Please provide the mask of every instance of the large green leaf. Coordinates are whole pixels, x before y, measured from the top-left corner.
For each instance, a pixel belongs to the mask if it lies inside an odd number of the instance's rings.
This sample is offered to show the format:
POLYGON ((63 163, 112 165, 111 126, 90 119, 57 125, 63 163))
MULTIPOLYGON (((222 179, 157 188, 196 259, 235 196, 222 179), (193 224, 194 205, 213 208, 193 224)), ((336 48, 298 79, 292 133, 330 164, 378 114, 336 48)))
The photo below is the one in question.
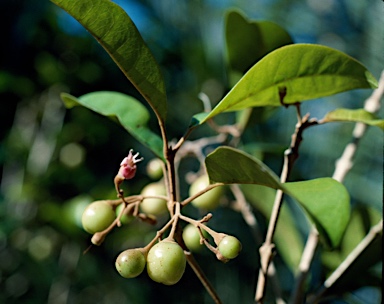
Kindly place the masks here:
MULTIPOLYGON (((287 31, 280 26, 270 21, 252 21, 248 19, 241 13, 236 10, 231 10, 226 14, 225 27, 225 31, 227 55, 227 60, 230 71, 230 78, 233 79, 237 78, 235 74, 241 76, 259 60, 268 53, 275 49, 284 45, 293 43, 292 39, 287 31)), ((235 83, 240 79, 236 79, 236 82, 230 82, 235 83)))
POLYGON ((321 178, 307 181, 285 183, 284 187, 287 193, 297 200, 306 211, 314 222, 322 236, 326 238, 325 241, 332 247, 336 247, 340 242, 347 226, 350 216, 350 201, 348 192, 342 184, 331 178, 321 178))
POLYGON ((281 189, 283 187, 278 178, 272 170, 267 167, 264 163, 240 150, 228 147, 220 147, 208 155, 205 161, 209 177, 211 183, 218 182, 229 184, 257 184, 267 186, 276 189, 281 189))
POLYGON ((270 53, 264 57, 251 68, 232 89, 211 112, 203 116, 194 116, 193 125, 204 123, 207 120, 221 113, 241 110, 249 107, 266 106, 281 106, 281 96, 284 95, 284 103, 289 104, 327 96, 349 90, 361 88, 373 88, 377 87, 377 81, 374 77, 361 63, 344 53, 328 47, 308 44, 295 44, 282 47, 270 53))
POLYGON ((376 126, 384 130, 384 120, 379 118, 375 115, 363 109, 353 109, 355 110, 341 108, 330 112, 326 114, 326 116, 320 121, 325 122, 333 122, 337 121, 354 122, 361 122, 369 125, 376 126))
MULTIPOLYGON (((255 63, 268 53, 284 45, 293 43, 292 39, 287 31, 279 25, 269 21, 258 21, 250 20, 237 10, 229 10, 226 15, 225 24, 226 50, 226 57, 228 68, 229 87, 233 87, 240 79, 248 69, 252 67, 255 63)), ((256 122, 261 122, 263 116, 268 116, 276 109, 271 107, 258 108, 258 112, 251 109, 246 109, 237 115, 239 128, 244 128, 248 120, 256 118, 250 116, 250 113, 254 114, 257 112, 259 116, 256 122)))
POLYGON ((116 92, 101 91, 87 94, 78 98, 62 92, 61 97, 66 106, 69 108, 80 105, 88 108, 102 115, 111 117, 112 118, 117 118, 119 123, 133 136, 143 144, 150 148, 155 154, 161 158, 163 158, 163 152, 162 154, 163 144, 161 138, 150 130, 147 126, 150 116, 148 110, 141 103, 131 96, 116 92))
POLYGON ((235 183, 242 184, 256 184, 282 190, 293 198, 304 208, 316 225, 327 244, 333 247, 337 246, 346 228, 350 214, 349 196, 344 186, 337 181, 331 178, 321 178, 307 181, 286 183, 280 183, 278 178, 265 164, 251 156, 243 152, 233 148, 227 147, 219 147, 207 156, 206 161, 206 167, 211 183, 218 182, 229 184, 235 183))
POLYGON ((103 47, 122 71, 147 101, 161 120, 165 120, 167 111, 165 86, 160 69, 152 54, 146 45, 136 27, 130 18, 123 9, 113 2, 108 0, 50 0, 66 11, 83 25, 103 47))

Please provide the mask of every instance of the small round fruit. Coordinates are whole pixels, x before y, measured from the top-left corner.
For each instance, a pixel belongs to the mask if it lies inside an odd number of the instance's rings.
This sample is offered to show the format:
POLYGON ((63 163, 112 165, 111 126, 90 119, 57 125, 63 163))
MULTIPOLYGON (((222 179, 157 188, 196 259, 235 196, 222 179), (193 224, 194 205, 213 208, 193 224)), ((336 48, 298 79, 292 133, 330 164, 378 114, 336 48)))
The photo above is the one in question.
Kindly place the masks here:
MULTIPOLYGON (((155 215, 159 215, 165 213, 167 210, 167 201, 159 198, 148 198, 143 200, 143 201, 140 205, 141 210, 145 213, 155 215)), ((146 196, 154 196, 159 195, 164 196, 166 195, 166 191, 164 185, 161 183, 150 183, 143 188, 141 192, 141 195, 146 196)))
POLYGON ((138 249, 129 249, 120 253, 115 262, 115 266, 120 275, 125 278, 132 278, 136 277, 142 273, 144 269, 146 264, 146 260, 144 255, 142 251, 138 249))
MULTIPOLYGON (((126 214, 123 214, 120 219, 120 221, 123 225, 126 224, 130 223, 134 218, 134 216, 126 214)), ((124 203, 121 203, 116 209, 116 217, 120 214, 122 207, 123 209, 124 203)))
POLYGON ((151 160, 150 160, 147 165, 146 170, 149 177, 155 180, 156 180, 160 179, 163 175, 163 163, 161 159, 156 158, 151 160))
POLYGON ((181 278, 184 273, 186 265, 186 258, 183 250, 176 242, 168 240, 163 240, 152 247, 149 251, 147 257, 147 271, 150 278, 156 282, 161 283, 167 285, 173 285, 177 283, 181 278))
MULTIPOLYGON (((195 199, 191 202, 195 207, 204 209, 208 210, 212 210, 218 207, 220 200, 219 200, 223 192, 222 187, 216 187, 203 194, 195 199)), ((191 196, 206 188, 209 184, 209 180, 207 175, 202 175, 195 180, 191 185, 189 191, 189 195, 191 196)))
POLYGON ((218 249, 224 258, 228 259, 232 259, 238 256, 242 248, 242 244, 241 243, 236 237, 228 235, 226 235, 220 242, 218 246, 218 249))
POLYGON ((96 201, 87 206, 87 207, 84 211, 82 217, 82 223, 84 230, 91 234, 102 231, 111 225, 115 218, 115 212, 112 207, 105 201, 96 201))
MULTIPOLYGON (((189 224, 183 229, 183 239, 185 243, 189 250, 196 252, 200 250, 203 246, 200 242, 200 234, 198 230, 199 229, 194 226, 195 225, 189 224)), ((203 229, 203 236, 207 234, 203 229)))

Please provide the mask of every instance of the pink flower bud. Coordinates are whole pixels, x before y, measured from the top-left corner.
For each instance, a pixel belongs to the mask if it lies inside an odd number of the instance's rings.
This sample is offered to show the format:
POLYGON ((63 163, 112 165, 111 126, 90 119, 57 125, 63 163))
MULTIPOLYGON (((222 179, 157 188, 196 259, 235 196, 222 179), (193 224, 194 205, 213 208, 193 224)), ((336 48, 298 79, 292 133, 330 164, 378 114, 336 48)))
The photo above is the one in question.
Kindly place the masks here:
POLYGON ((138 158, 139 154, 140 153, 136 153, 134 156, 132 148, 129 152, 128 156, 124 158, 120 165, 119 173, 116 175, 123 179, 132 179, 135 175, 137 167, 136 164, 137 163, 143 160, 143 158, 138 158))

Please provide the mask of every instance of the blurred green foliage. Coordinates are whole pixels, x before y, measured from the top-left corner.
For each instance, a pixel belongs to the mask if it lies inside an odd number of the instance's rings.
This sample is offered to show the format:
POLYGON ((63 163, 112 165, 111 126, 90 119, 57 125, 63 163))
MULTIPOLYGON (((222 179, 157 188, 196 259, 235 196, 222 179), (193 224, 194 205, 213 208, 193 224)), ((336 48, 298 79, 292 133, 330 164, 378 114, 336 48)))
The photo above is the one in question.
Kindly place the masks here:
MULTIPOLYGON (((5 0, 0 3, 0 20, 3 31, 0 53, 0 92, 1 96, 0 163, 1 174, 0 213, 0 303, 152 303, 161 299, 165 303, 210 303, 210 299, 193 273, 189 268, 177 287, 167 287, 151 282, 146 275, 128 281, 121 278, 114 268, 114 260, 121 250, 140 245, 154 236, 155 228, 137 221, 114 232, 101 247, 93 248, 84 256, 83 251, 90 245, 89 237, 78 224, 85 205, 96 199, 115 198, 113 179, 119 164, 130 148, 139 150, 146 160, 139 168, 135 182, 124 185, 127 192, 138 193, 143 186, 151 181, 145 172, 145 164, 154 156, 115 123, 82 108, 65 111, 58 94, 64 91, 77 96, 100 90, 119 91, 143 100, 95 41, 61 10, 47 1, 5 0)), ((273 21, 285 27, 296 42, 320 43, 342 50, 361 61, 377 78, 382 67, 383 27, 376 24, 380 17, 379 3, 366 0, 354 1, 314 1, 310 0, 240 1, 199 0, 193 1, 122 0, 117 2, 128 11, 163 69, 171 106, 167 126, 172 139, 180 137, 188 125, 192 115, 203 110, 197 94, 203 91, 216 103, 228 88, 224 62, 223 24, 225 8, 236 7, 246 12, 249 17, 273 21)), ((239 258, 226 265, 217 262, 207 250, 197 254, 199 262, 226 303, 252 303, 255 282, 243 278, 254 278, 257 270, 257 249, 253 245, 251 233, 239 213, 224 207, 215 211, 211 226, 239 237, 245 247, 239 258)), ((345 180, 356 210, 364 210, 361 220, 354 219, 352 225, 363 225, 366 232, 382 211, 382 156, 383 138, 379 128, 370 128, 360 144, 354 167, 345 180)), ((300 180, 332 175, 335 161, 349 142, 353 124, 335 124, 308 129, 292 180, 300 180)), ((253 123, 244 137, 245 141, 259 143, 254 150, 263 150, 265 162, 278 173, 281 167, 281 146, 288 145, 295 122, 294 112, 280 108, 265 124, 253 123)), ((340 107, 360 108, 370 91, 353 91, 328 98, 326 103, 307 102, 302 110, 320 118, 330 110, 340 107)), ((348 295, 338 303, 346 303, 353 299, 357 303, 379 303, 382 295, 377 289, 366 287, 348 295)), ((354 234, 328 262, 326 270, 332 270, 337 262, 363 235, 354 234)), ((288 267, 277 257, 275 263, 286 270, 281 277, 283 289, 290 290, 292 277, 288 267)), ((311 284, 319 284, 326 274, 316 261, 311 284)), ((186 162, 181 168, 184 173, 197 168, 194 162, 186 162)), ((377 268, 371 270, 373 287, 377 284, 377 268)), ((265 217, 258 215, 261 230, 265 229, 265 217)), ((210 131, 203 127, 194 133, 195 137, 210 131)), ((185 208, 188 213, 198 216, 193 208, 185 208)), ((149 125, 157 131, 154 118, 149 125)), ((383 117, 382 108, 378 116, 383 117)))

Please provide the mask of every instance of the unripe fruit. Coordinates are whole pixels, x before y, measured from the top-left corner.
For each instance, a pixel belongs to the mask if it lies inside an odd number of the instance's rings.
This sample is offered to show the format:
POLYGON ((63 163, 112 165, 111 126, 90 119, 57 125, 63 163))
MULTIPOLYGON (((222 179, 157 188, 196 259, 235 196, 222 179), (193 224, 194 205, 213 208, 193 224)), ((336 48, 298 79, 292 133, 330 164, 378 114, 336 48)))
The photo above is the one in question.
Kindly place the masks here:
POLYGON ((223 257, 227 259, 232 259, 238 256, 242 248, 242 244, 241 243, 236 237, 228 235, 226 235, 220 242, 218 245, 218 249, 223 257))
MULTIPOLYGON (((183 239, 185 243, 189 250, 196 252, 200 250, 203 246, 200 242, 200 234, 198 230, 199 229, 194 226, 195 225, 189 224, 183 229, 183 239)), ((203 229, 203 236, 207 234, 203 229)))
POLYGON ((109 227, 115 219, 115 212, 112 207, 105 201, 96 201, 87 206, 87 207, 84 211, 82 217, 82 223, 84 230, 91 234, 102 231, 109 227))
MULTIPOLYGON (((223 192, 222 187, 218 187, 214 188, 203 194, 195 199, 191 202, 195 207, 210 210, 217 208, 220 202, 219 200, 223 192)), ((196 194, 200 191, 206 188, 209 184, 209 180, 207 175, 204 175, 197 178, 191 185, 189 191, 189 195, 191 196, 196 194)))
MULTIPOLYGON (((134 218, 135 217, 129 214, 123 214, 120 219, 120 221, 123 225, 126 224, 130 223, 134 218)), ((124 206, 124 203, 121 203, 116 209, 116 217, 120 214, 121 210, 124 206)))
POLYGON ((173 285, 177 283, 181 278, 184 273, 186 265, 186 258, 183 250, 176 242, 168 240, 163 240, 152 247, 149 251, 147 257, 147 271, 150 278, 156 282, 161 283, 167 285, 173 285))
POLYGON ((117 270, 122 277, 129 278, 134 278, 142 273, 144 269, 146 264, 146 260, 144 255, 142 251, 138 249, 129 249, 120 253, 115 262, 115 266, 117 270))
MULTIPOLYGON (((143 200, 143 201, 140 205, 141 210, 145 213, 155 215, 159 215, 165 213, 167 210, 167 201, 159 198, 148 198, 143 200)), ((141 195, 146 196, 153 196, 160 195, 164 196, 166 195, 166 191, 164 185, 161 183, 150 183, 142 189, 141 195)))
POLYGON ((156 180, 160 179, 163 175, 163 168, 162 170, 163 165, 163 161, 157 158, 150 160, 147 165, 146 170, 149 177, 155 180, 156 180))

